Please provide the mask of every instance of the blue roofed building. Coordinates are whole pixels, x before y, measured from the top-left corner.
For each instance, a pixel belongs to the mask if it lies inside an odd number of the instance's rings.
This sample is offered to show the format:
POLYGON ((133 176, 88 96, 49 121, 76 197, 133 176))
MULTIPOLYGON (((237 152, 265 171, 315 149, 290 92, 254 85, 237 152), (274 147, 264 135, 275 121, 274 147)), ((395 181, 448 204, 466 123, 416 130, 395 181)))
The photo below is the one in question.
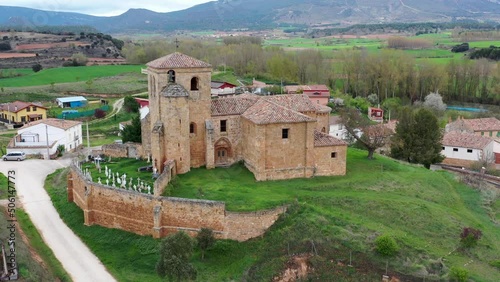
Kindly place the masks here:
POLYGON ((86 105, 87 105, 87 100, 85 97, 79 96, 74 96, 72 97, 67 97, 57 98, 56 101, 59 107, 64 108, 71 108, 82 107, 86 105))

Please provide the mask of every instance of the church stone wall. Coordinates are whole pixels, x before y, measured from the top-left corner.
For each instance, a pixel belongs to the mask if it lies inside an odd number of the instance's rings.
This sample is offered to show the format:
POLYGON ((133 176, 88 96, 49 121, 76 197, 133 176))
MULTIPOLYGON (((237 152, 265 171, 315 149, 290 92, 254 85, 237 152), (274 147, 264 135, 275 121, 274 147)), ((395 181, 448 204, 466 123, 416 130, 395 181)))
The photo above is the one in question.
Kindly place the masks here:
POLYGON ((110 228, 115 228, 143 235, 150 235, 156 238, 164 237, 173 232, 184 231, 194 237, 201 228, 211 228, 217 237, 223 239, 232 239, 242 241, 262 235, 286 209, 281 207, 270 211, 247 213, 233 213, 225 211, 225 203, 214 201, 199 200, 165 197, 161 197, 107 186, 91 182, 85 179, 80 171, 72 165, 68 178, 68 200, 78 205, 84 211, 84 225, 99 225, 110 228))
MULTIPOLYGON (((229 163, 234 163, 243 159, 242 152, 242 135, 241 116, 218 116, 211 118, 214 129, 213 136, 213 144, 208 145, 213 147, 221 138, 225 138, 230 141, 231 149, 229 163), (222 120, 226 120, 226 132, 221 132, 220 124, 222 120)), ((214 150, 214 154, 216 153, 214 150)))
POLYGON ((224 230, 227 234, 227 239, 230 239, 243 241, 263 235, 268 228, 278 219, 280 215, 286 212, 286 207, 279 207, 270 210, 248 213, 226 212, 226 217, 224 230))
POLYGON ((330 146, 326 147, 314 147, 315 161, 316 168, 315 171, 315 175, 318 176, 344 175, 346 174, 346 162, 347 146, 330 146), (335 153, 335 157, 332 159, 332 153, 335 153))

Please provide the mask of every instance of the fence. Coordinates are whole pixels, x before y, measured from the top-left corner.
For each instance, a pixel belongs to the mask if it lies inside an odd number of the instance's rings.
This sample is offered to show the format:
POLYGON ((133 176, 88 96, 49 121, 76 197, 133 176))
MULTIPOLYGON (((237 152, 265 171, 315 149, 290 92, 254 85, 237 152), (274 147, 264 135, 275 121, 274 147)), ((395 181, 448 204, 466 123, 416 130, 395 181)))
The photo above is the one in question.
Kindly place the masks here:
MULTIPOLYGON (((78 112, 64 113, 62 113, 56 117, 58 118, 61 119, 74 119, 84 117, 92 116, 95 114, 95 110, 97 110, 98 109, 94 109, 90 110, 78 112)), ((106 112, 110 110, 110 106, 109 105, 105 105, 99 108, 97 108, 106 112)))

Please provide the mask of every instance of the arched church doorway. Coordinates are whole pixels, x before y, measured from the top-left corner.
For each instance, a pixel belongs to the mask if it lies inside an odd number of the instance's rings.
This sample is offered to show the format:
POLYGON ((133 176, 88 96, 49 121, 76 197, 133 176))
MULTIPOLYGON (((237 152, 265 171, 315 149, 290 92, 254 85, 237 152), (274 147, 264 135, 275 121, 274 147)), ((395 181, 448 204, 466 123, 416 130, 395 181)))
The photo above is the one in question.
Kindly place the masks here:
POLYGON ((215 160, 215 164, 216 166, 221 165, 226 165, 230 164, 232 153, 230 141, 226 138, 221 138, 216 142, 214 146, 215 160))

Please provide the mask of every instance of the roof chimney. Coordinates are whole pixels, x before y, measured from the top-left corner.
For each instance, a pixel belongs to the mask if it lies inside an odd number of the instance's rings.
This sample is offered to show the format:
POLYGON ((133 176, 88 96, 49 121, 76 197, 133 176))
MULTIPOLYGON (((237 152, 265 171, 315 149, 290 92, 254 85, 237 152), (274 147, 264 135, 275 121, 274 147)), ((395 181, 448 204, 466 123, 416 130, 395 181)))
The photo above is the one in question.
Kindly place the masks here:
POLYGON ((14 112, 15 110, 17 113, 18 106, 17 108, 17 104, 14 108, 14 112))

